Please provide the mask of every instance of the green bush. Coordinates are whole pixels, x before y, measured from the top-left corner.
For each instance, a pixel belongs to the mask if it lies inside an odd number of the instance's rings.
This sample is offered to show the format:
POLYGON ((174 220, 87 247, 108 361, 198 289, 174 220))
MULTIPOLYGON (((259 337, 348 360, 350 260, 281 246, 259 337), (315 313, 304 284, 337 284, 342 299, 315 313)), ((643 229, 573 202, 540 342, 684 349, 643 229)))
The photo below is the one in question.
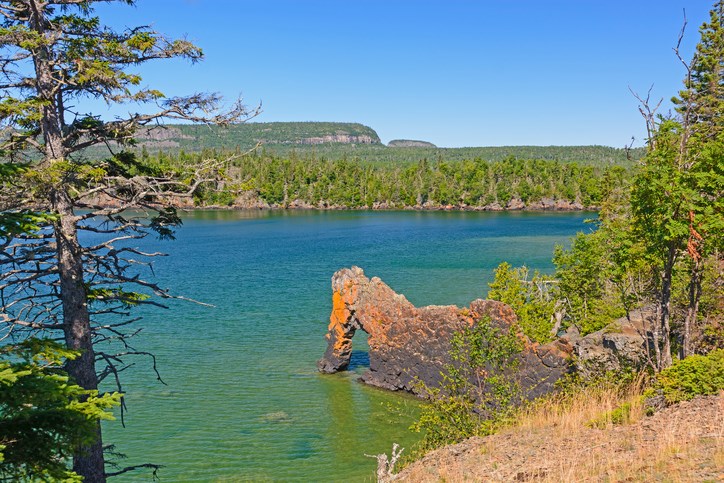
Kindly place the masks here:
POLYGON ((474 326, 455 335, 451 341, 450 363, 445 366, 441 388, 423 387, 431 402, 423 408, 418 419, 409 429, 423 433, 423 437, 411 457, 422 456, 428 451, 445 445, 459 442, 469 437, 492 434, 510 414, 512 409, 521 399, 521 391, 515 376, 519 361, 517 356, 522 349, 521 342, 513 332, 495 326, 485 317, 474 326))
POLYGON ((556 301, 552 295, 550 290, 553 280, 542 275, 536 271, 531 274, 527 267, 513 268, 508 262, 503 262, 496 268, 494 281, 489 284, 490 289, 486 298, 505 303, 511 307, 517 315, 519 328, 524 334, 532 340, 542 344, 554 339, 552 332, 554 325, 552 316, 556 309, 556 301))
POLYGON ((631 418, 632 403, 627 402, 612 410, 603 413, 588 423, 588 427, 593 427, 599 429, 605 429, 609 424, 616 425, 622 425, 628 423, 631 418))
POLYGON ((716 349, 705 355, 694 355, 675 362, 672 366, 662 371, 657 377, 655 387, 670 404, 692 399, 700 395, 714 395, 724 390, 724 349, 716 349))

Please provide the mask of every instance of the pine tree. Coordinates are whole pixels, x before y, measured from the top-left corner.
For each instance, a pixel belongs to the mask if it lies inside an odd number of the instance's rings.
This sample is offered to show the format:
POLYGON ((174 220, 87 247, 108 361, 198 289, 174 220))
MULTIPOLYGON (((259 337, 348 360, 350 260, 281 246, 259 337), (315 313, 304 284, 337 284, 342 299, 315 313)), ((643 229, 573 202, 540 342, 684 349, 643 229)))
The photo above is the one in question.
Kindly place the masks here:
POLYGON ((688 65, 684 88, 673 101, 677 107, 677 117, 655 121, 650 109, 646 118, 652 135, 649 141, 649 151, 635 180, 631 200, 636 233, 644 243, 650 261, 658 267, 657 321, 653 329, 658 368, 662 369, 671 365, 671 295, 673 279, 683 256, 688 258, 690 278, 689 287, 689 309, 683 323, 681 353, 684 357, 690 353, 691 331, 696 320, 701 289, 703 260, 721 250, 724 231, 724 206, 722 201, 724 184, 724 72, 724 0, 718 0, 711 11, 710 20, 700 28, 701 38, 692 61, 688 65))
MULTIPOLYGON (((226 111, 218 110, 219 98, 213 95, 167 98, 158 90, 141 87, 141 77, 128 69, 152 60, 180 58, 195 62, 203 58, 202 50, 186 40, 172 40, 144 26, 117 31, 103 25, 92 9, 97 0, 12 0, 0 2, 0 91, 0 118, 5 134, 1 149, 8 162, 0 165, 0 267, 0 289, 4 306, 0 318, 14 335, 42 330, 60 330, 67 348, 81 352, 79 357, 67 363, 67 372, 82 389, 97 390, 100 378, 118 376, 119 355, 96 352, 93 342, 109 338, 92 318, 94 313, 126 315, 129 307, 144 302, 147 296, 121 288, 132 283, 164 297, 169 295, 155 285, 128 274, 131 267, 123 255, 136 252, 114 246, 118 240, 144 237, 149 231, 168 238, 180 220, 160 195, 188 197, 214 169, 188 174, 185 180, 145 169, 129 154, 119 153, 104 162, 83 160, 81 150, 95 145, 122 146, 131 143, 137 128, 161 119, 182 119, 220 124, 239 122, 250 114, 239 101, 226 111), (161 110, 151 114, 139 113, 108 122, 91 113, 78 112, 76 106, 88 98, 100 99, 109 104, 157 103, 161 110), (77 235, 81 229, 107 235, 107 241, 92 247, 82 246, 77 235), (144 208, 155 214, 148 218, 124 216, 126 208, 144 208), (97 372, 96 361, 104 361, 105 367, 97 372), (80 215, 77 209, 91 210, 80 215)), ((100 425, 97 439, 74 454, 74 471, 90 482, 106 481, 100 425)), ((134 0, 107 0, 103 3, 135 4, 134 0)), ((109 330, 120 332, 117 325, 109 330)))

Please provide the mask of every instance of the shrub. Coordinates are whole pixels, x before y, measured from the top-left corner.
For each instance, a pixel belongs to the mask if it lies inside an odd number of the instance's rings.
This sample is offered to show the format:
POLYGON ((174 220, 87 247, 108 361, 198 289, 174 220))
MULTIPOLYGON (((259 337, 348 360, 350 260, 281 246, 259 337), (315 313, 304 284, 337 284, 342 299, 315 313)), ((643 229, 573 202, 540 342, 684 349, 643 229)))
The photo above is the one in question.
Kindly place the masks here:
POLYGON ((494 281, 489 284, 490 289, 486 298, 505 303, 511 307, 517 315, 519 328, 524 334, 532 340, 541 343, 546 343, 554 338, 552 332, 554 325, 552 316, 556 310, 556 302, 550 293, 550 287, 553 281, 543 276, 536 271, 531 274, 526 266, 514 268, 507 262, 503 262, 496 268, 494 281))
POLYGON ((445 366, 441 388, 422 388, 430 397, 430 403, 422 409, 419 419, 410 428, 415 431, 425 433, 412 457, 419 456, 433 449, 458 442, 472 436, 491 434, 509 416, 514 405, 520 401, 520 392, 518 383, 514 376, 519 362, 517 356, 522 349, 520 341, 513 332, 494 326, 488 318, 483 318, 474 326, 455 335, 451 341, 450 363, 445 366))
POLYGON ((705 355, 694 355, 675 362, 672 366, 662 371, 657 377, 655 389, 663 395, 667 403, 671 404, 690 399, 700 395, 714 395, 724 390, 724 349, 716 349, 705 355))
POLYGON ((588 423, 589 426, 600 429, 605 429, 609 424, 616 425, 621 425, 630 422, 632 418, 632 404, 630 401, 622 404, 618 407, 610 411, 607 411, 601 414, 588 423))

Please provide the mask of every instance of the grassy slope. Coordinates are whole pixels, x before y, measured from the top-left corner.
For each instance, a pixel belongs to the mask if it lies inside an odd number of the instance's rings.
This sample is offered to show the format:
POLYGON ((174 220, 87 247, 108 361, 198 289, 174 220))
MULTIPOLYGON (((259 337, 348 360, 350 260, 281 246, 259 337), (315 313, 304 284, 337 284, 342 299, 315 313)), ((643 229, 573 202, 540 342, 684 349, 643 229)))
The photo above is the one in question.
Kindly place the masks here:
POLYGON ((585 481, 676 481, 687 482, 722 481, 724 474, 724 395, 701 397, 662 410, 650 417, 645 416, 635 392, 624 394, 603 390, 580 394, 576 397, 550 401, 522 415, 513 426, 492 436, 471 439, 459 444, 442 448, 432 452, 403 470, 395 481, 427 482, 498 481, 574 482, 585 481), (624 424, 615 424, 601 416, 626 402, 632 404, 632 410, 624 424), (600 423, 594 427, 589 423, 595 420, 600 423))

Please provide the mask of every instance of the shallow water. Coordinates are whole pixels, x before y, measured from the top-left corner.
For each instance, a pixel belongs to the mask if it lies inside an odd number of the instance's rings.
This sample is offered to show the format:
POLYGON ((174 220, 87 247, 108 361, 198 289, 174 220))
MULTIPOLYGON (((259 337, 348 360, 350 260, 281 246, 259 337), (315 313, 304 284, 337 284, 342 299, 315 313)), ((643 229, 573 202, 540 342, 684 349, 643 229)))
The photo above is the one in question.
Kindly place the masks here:
MULTIPOLYGON (((352 371, 334 375, 319 375, 314 365, 324 352, 326 328, 331 307, 330 277, 337 269, 358 264, 368 276, 377 276, 416 305, 439 304, 467 305, 473 299, 485 295, 494 268, 503 260, 550 272, 553 245, 588 227, 582 223, 591 213, 289 212, 190 212, 175 242, 146 241, 146 248, 160 248, 172 255, 155 260, 156 280, 176 293, 211 304, 213 308, 177 301, 168 310, 144 309, 135 349, 155 352, 164 385, 156 381, 149 360, 140 357, 135 368, 124 374, 128 408, 124 430, 117 421, 104 424, 105 440, 130 457, 122 465, 150 462, 166 466, 158 473, 162 481, 372 481, 376 462, 364 455, 390 451, 393 441, 409 447, 418 437, 407 430, 419 405, 414 399, 362 386, 355 379, 367 362, 363 334, 357 332, 352 371)), ((121 476, 114 481, 149 481, 149 473, 138 472, 121 476)))

